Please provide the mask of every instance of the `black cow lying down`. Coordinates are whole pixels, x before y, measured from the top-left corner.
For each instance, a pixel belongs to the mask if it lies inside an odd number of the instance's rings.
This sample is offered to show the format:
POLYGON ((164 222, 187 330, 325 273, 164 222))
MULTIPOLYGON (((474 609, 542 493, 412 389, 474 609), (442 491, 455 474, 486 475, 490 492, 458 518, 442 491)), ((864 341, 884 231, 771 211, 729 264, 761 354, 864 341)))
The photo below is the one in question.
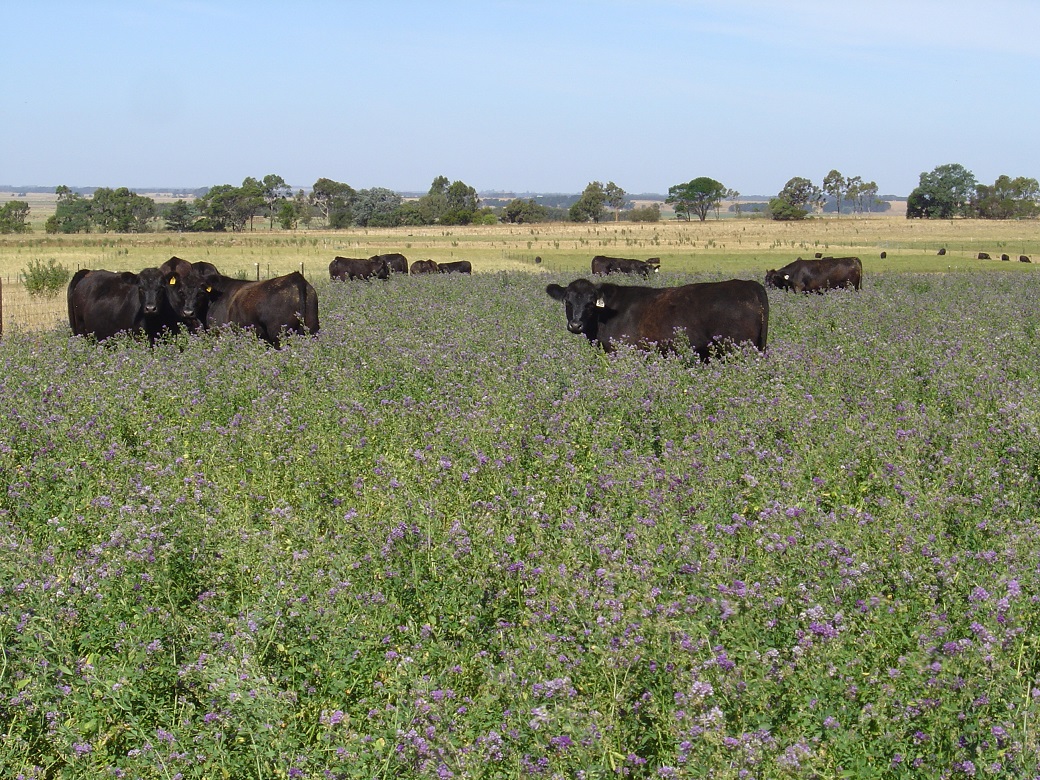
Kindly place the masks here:
POLYGON ((851 287, 859 291, 862 280, 862 263, 858 257, 825 258, 813 260, 804 260, 800 258, 778 270, 768 270, 765 279, 765 286, 801 292, 821 292, 827 289, 851 287))
POLYGON ((259 281, 249 281, 231 278, 215 273, 204 274, 203 278, 209 290, 210 300, 205 322, 207 328, 231 324, 254 331, 262 339, 277 347, 282 331, 314 334, 319 331, 317 295, 312 285, 298 271, 286 275, 259 281))
POLYGON ((586 279, 577 279, 565 287, 555 284, 548 285, 546 291, 549 296, 565 303, 568 329, 575 334, 581 333, 610 353, 614 343, 621 342, 645 348, 669 349, 677 335, 684 336, 702 360, 707 360, 714 348, 748 341, 760 350, 766 349, 769 307, 765 288, 756 281, 734 280, 660 288, 594 283, 586 279))
POLYGON ((621 273, 638 275, 648 278, 651 273, 657 273, 660 268, 660 258, 652 258, 646 261, 635 259, 622 258, 603 256, 595 256, 591 263, 591 270, 594 275, 608 275, 614 273, 621 273))

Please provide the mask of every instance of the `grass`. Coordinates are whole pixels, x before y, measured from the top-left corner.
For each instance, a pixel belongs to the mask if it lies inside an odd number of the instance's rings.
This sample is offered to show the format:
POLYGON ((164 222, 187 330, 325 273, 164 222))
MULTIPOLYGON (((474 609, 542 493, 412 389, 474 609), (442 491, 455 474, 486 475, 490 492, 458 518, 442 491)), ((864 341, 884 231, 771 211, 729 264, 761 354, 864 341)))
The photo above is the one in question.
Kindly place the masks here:
MULTIPOLYGON (((1006 273, 874 273, 864 291, 805 296, 771 293, 770 349, 708 364, 622 349, 608 357, 564 328, 562 308, 543 288, 574 273, 491 273, 346 284, 317 280, 323 333, 272 351, 247 334, 206 334, 149 347, 130 339, 95 345, 59 329, 7 333, 0 349, 0 712, 0 767, 25 777, 387 777, 1019 777, 1037 775, 1040 662, 1036 600, 1040 595, 1040 427, 1037 276, 1006 273)), ((655 278, 654 285, 724 277, 720 269, 655 278)))
POLYGON ((1016 262, 1021 254, 1040 259, 1040 222, 942 221, 913 221, 892 217, 861 218, 830 218, 789 224, 756 219, 731 219, 686 223, 573 225, 568 223, 466 228, 412 228, 339 231, 253 232, 230 234, 174 234, 49 236, 38 232, 24 236, 0 236, 0 279, 4 284, 4 326, 46 327, 65 316, 61 297, 22 308, 17 287, 18 276, 33 262, 46 263, 53 259, 74 271, 81 267, 135 271, 164 262, 173 254, 192 261, 211 261, 229 275, 270 276, 301 270, 313 281, 327 278, 327 265, 337 255, 366 257, 379 253, 400 251, 411 260, 431 258, 438 261, 471 260, 477 273, 504 271, 546 271, 588 275, 590 259, 598 253, 641 258, 660 256, 665 272, 715 272, 762 279, 766 270, 818 252, 837 255, 854 254, 862 257, 868 282, 872 273, 906 270, 926 272, 993 270, 1031 272, 1032 266, 1016 262), (996 258, 1007 252, 1015 262, 977 261, 980 250, 996 258), (936 255, 940 247, 948 249, 945 256, 936 255))

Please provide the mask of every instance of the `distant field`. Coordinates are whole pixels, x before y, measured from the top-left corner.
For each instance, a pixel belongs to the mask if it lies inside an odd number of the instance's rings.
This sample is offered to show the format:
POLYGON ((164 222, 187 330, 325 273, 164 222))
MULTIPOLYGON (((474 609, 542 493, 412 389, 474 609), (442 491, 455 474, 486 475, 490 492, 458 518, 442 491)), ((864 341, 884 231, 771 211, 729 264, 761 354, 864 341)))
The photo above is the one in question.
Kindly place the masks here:
POLYGON ((867 276, 886 271, 934 272, 988 270, 1033 272, 1033 265, 1016 262, 1020 254, 1040 259, 1040 221, 911 221, 899 216, 860 218, 825 218, 790 224, 747 218, 690 222, 573 224, 557 223, 518 226, 357 229, 346 231, 266 231, 219 234, 83 234, 51 237, 40 230, 24 236, 0 236, 0 279, 4 284, 4 326, 48 327, 65 316, 63 299, 31 300, 19 286, 20 275, 32 262, 53 259, 73 270, 84 267, 134 271, 160 264, 174 254, 190 261, 209 260, 229 275, 270 276, 301 269, 311 280, 327 279, 327 264, 336 256, 366 257, 383 252, 403 252, 410 261, 429 258, 439 261, 470 260, 476 272, 519 271, 552 271, 587 274, 591 258, 598 254, 640 258, 661 257, 662 272, 708 272, 760 278, 766 270, 815 253, 861 256, 867 276), (1006 252, 1014 262, 977 261, 980 250, 996 258, 1006 252), (939 248, 947 248, 945 256, 936 255, 939 248))

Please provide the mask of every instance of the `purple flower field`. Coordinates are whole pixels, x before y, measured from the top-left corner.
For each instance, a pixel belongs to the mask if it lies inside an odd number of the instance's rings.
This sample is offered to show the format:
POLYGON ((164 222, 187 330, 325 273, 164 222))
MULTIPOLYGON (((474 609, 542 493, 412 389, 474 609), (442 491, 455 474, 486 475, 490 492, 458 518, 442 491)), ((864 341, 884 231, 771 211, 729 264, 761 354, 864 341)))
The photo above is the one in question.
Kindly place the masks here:
MULTIPOLYGON (((67 333, 7 334, 0 344, 0 762, 4 778, 477 778, 536 777, 887 778, 1034 777, 1040 775, 1037 719, 1040 714, 1040 281, 1033 274, 867 275, 864 291, 807 296, 771 291, 770 345, 764 356, 748 348, 709 364, 623 349, 609 357, 566 331, 562 306, 545 295, 545 284, 574 277, 511 274, 395 278, 386 283, 317 283, 323 332, 272 350, 248 334, 225 332, 148 345, 123 338, 97 345, 67 333)), ((662 274, 655 285, 705 280, 662 274)))

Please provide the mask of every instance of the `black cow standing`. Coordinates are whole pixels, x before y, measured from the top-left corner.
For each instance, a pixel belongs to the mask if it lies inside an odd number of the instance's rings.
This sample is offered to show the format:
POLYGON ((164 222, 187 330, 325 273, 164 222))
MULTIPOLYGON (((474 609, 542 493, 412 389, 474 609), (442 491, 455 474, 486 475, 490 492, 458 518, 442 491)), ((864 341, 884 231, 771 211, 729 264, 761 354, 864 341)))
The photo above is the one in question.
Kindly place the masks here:
POLYGON ((670 349, 677 335, 687 339, 702 360, 707 360, 713 351, 730 343, 749 342, 764 351, 767 341, 769 306, 765 288, 756 281, 734 280, 660 288, 598 284, 586 279, 577 279, 565 287, 555 284, 548 285, 546 291, 549 296, 565 303, 568 329, 573 333, 581 333, 610 353, 614 343, 621 342, 645 348, 670 349))
POLYGON ((180 332, 182 323, 190 332, 196 332, 202 329, 208 307, 209 299, 202 273, 189 262, 175 256, 162 264, 159 269, 163 274, 165 291, 176 321, 170 328, 173 332, 180 332))
POLYGON ((765 279, 765 286, 801 292, 821 292, 828 289, 851 287, 859 291, 862 281, 862 263, 858 257, 826 257, 818 260, 804 260, 800 258, 778 270, 768 270, 765 279))
POLYGON ((660 258, 652 258, 646 261, 636 259, 620 258, 604 256, 595 256, 591 263, 591 270, 594 275, 608 275, 614 273, 620 273, 638 275, 648 279, 651 273, 658 273, 660 266, 660 258))
POLYGON ((392 274, 408 274, 408 263, 406 258, 403 254, 397 253, 388 253, 373 256, 369 259, 374 260, 382 260, 386 265, 388 271, 392 274))
POLYGON ((360 258, 348 258, 336 256, 329 266, 330 280, 387 279, 389 275, 389 269, 385 260, 379 256, 366 259, 360 258))
POLYGON ((205 321, 206 327, 217 327, 229 324, 252 330, 262 339, 275 346, 279 346, 282 331, 314 334, 319 331, 317 295, 312 285, 298 271, 286 275, 260 281, 250 281, 235 279, 218 274, 208 273, 202 276, 209 290, 210 302, 205 321))
POLYGON ((75 335, 93 336, 99 340, 107 339, 119 332, 144 333, 153 344, 163 331, 177 327, 179 319, 171 306, 164 288, 166 280, 159 268, 147 268, 138 273, 82 269, 73 276, 66 291, 70 326, 75 335))

